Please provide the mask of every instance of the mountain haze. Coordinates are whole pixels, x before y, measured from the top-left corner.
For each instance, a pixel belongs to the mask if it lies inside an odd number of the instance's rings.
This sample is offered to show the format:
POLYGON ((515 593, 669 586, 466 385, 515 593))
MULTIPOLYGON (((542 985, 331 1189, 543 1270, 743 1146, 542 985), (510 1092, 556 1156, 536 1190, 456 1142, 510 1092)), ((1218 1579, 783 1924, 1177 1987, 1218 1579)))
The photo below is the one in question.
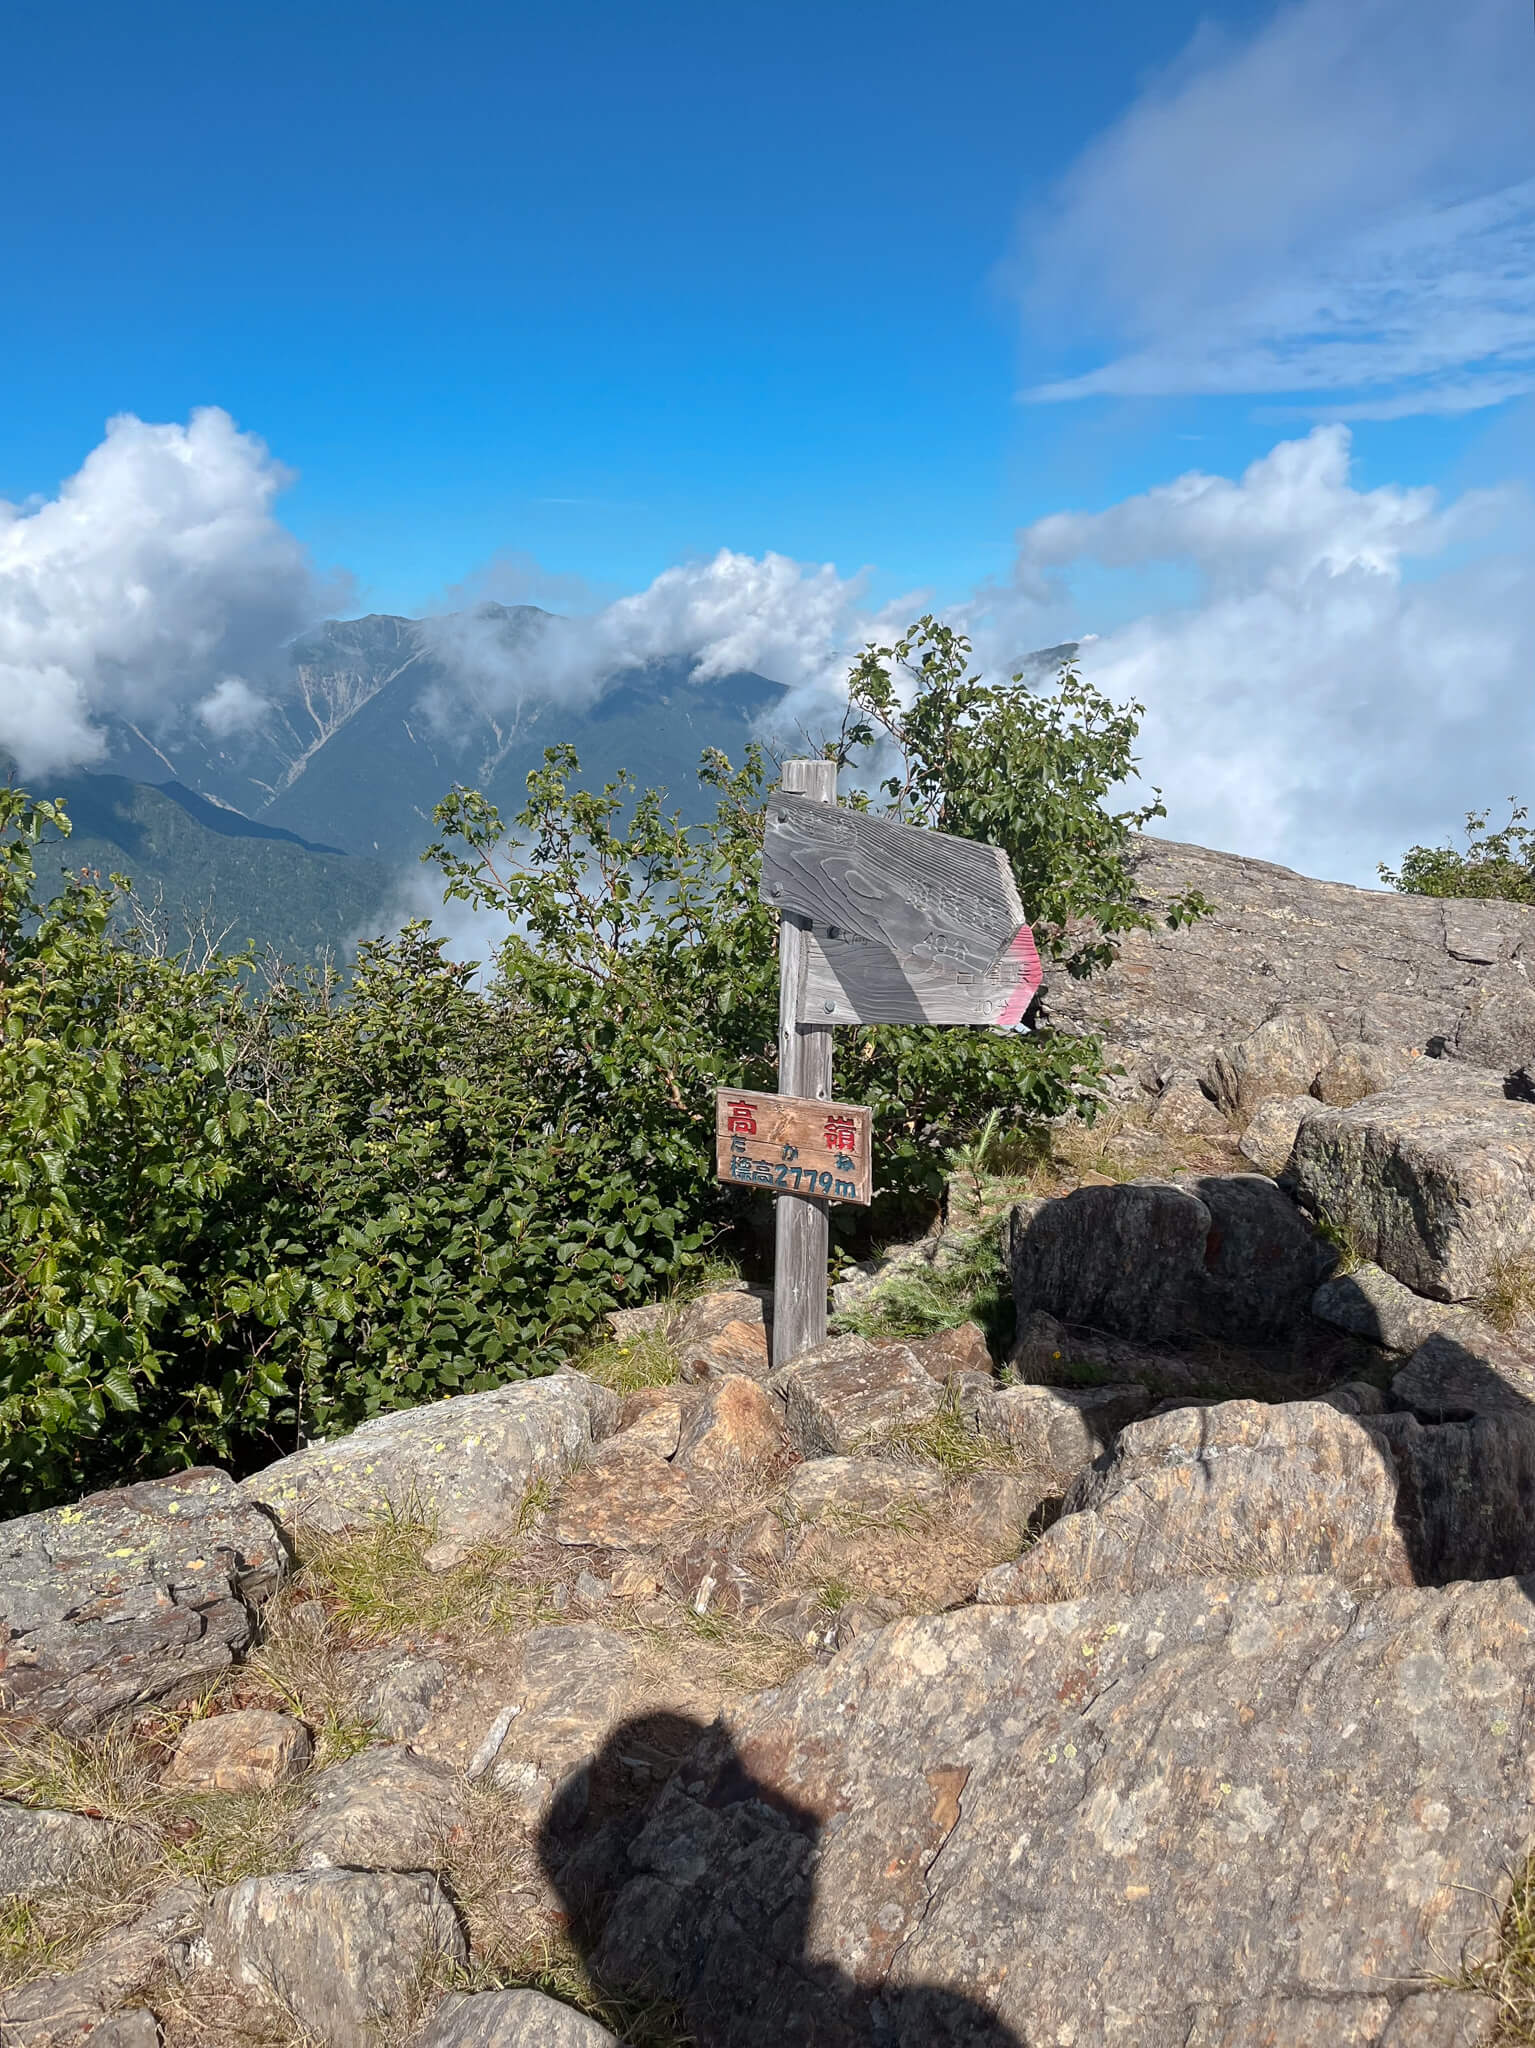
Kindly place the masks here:
MULTIPOLYGON (((383 614, 348 621, 329 621, 293 646, 287 676, 265 688, 266 706, 244 729, 219 735, 191 718, 164 732, 118 721, 109 732, 109 767, 137 781, 185 784, 261 823, 358 855, 398 862, 417 854, 432 836, 432 808, 456 781, 483 790, 510 816, 522 805, 526 777, 547 747, 566 740, 577 746, 585 783, 598 784, 626 768, 640 787, 662 786, 690 816, 706 808, 693 776, 700 752, 711 744, 738 756, 757 721, 787 694, 780 685, 749 672, 695 682, 687 657, 673 657, 621 670, 580 702, 533 685, 506 709, 492 709, 443 656, 437 637, 425 623, 383 614)), ((533 625, 557 630, 562 623, 533 607, 485 606, 474 617, 514 655, 533 625)))

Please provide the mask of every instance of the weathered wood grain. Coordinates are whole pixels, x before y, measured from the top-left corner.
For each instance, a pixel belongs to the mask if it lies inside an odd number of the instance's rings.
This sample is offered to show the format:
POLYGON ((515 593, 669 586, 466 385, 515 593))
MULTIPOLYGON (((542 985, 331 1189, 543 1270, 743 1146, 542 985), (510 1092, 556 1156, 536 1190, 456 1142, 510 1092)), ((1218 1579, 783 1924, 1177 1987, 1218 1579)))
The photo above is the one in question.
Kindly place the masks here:
POLYGON ((810 923, 798 1016, 803 1022, 1011 1025, 1019 1022, 1040 981, 1039 961, 1006 856, 996 847, 822 804, 783 791, 770 802, 764 838, 762 899, 810 923))
MULTIPOLYGON (((801 1194, 781 1193, 775 1203, 775 1289, 772 1345, 775 1367, 824 1341, 827 1326, 829 1241, 827 1205, 801 1194)), ((800 1023, 809 919, 790 910, 780 920, 779 1090, 783 1095, 826 1101, 832 1096, 832 1029, 800 1023)), ((779 809, 797 797, 805 809, 824 807, 835 814, 836 764, 823 760, 785 761, 779 809)))
POLYGON ((846 1201, 866 1205, 872 1200, 872 1116, 867 1107, 748 1091, 719 1089, 716 1098, 716 1176, 733 1184, 762 1186, 776 1192, 799 1193, 818 1201, 846 1201))

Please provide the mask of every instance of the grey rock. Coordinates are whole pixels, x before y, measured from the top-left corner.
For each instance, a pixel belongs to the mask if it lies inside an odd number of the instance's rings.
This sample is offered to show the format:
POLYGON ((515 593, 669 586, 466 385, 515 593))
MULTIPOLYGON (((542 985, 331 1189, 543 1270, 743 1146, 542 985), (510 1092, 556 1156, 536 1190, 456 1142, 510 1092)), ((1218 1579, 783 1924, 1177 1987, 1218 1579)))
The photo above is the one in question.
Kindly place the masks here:
POLYGON ((1535 1570, 1535 1415, 1426 1426, 1409 1414, 1345 1412, 1329 1400, 1273 1405, 1245 1401, 1171 1410, 1123 1429, 1108 1456, 1066 1492, 1061 1518, 1020 1559, 987 1572, 978 1592, 984 1602, 1065 1600, 1100 1591, 1140 1592, 1179 1578, 1322 1573, 1360 1590, 1502 1576, 1535 1570))
POLYGON ((1302 1006, 1278 1006, 1254 1031, 1214 1055, 1211 1070, 1217 1099, 1230 1114, 1244 1120, 1259 1102, 1267 1097, 1305 1095, 1339 1048, 1330 1022, 1318 1012, 1302 1006))
POLYGON ((0 1708, 76 1736, 123 1709, 198 1692, 249 1648, 254 1636, 256 1612, 289 1568, 291 1550, 270 1517, 245 1498, 222 1471, 198 1469, 88 1497, 79 1503, 0 1523, 0 1708))
POLYGON ((595 2020, 534 1990, 519 1989, 447 1995, 421 2033, 413 2038, 412 2048, 622 2048, 615 2036, 595 2020))
POLYGON ((1535 992, 1522 979, 1504 986, 1478 992, 1459 1019, 1450 1046, 1456 1058, 1506 1073, 1535 1061, 1535 992))
POLYGON ((1527 1357, 1500 1342, 1445 1329, 1432 1335, 1416 1348, 1390 1382, 1393 1403, 1430 1417, 1507 1414, 1518 1416, 1535 1416, 1535 1373, 1527 1357))
POLYGON ((1310 1312, 1319 1320, 1395 1352, 1409 1353, 1442 1328, 1492 1336, 1491 1326, 1472 1312, 1416 1294, 1373 1262, 1365 1261, 1322 1282, 1313 1297, 1310 1312))
POLYGON ((1229 1138, 1232 1134, 1231 1125, 1216 1103, 1206 1094, 1197 1077, 1188 1071, 1172 1074, 1163 1087, 1148 1118, 1149 1126, 1161 1136, 1216 1136, 1229 1138))
POLYGON ((668 1303, 652 1303, 634 1307, 611 1311, 606 1314, 605 1320, 615 1340, 620 1343, 630 1343, 642 1336, 664 1331, 672 1313, 668 1303))
POLYGON ((163 1973, 184 1971, 204 1921, 207 1901, 196 1887, 180 1886, 161 1891, 131 1922, 108 1933, 94 1945, 80 1965, 66 1974, 38 1980, 0 1998, 0 2040, 6 2048, 77 2048, 88 2041, 91 2048, 139 2048, 140 2041, 156 2041, 158 2030, 145 2035, 143 2000, 163 1973))
POLYGON ((1137 1385, 1104 1385, 1081 1388, 1024 1385, 1000 1389, 981 1398, 974 1411, 974 1425, 979 1433, 1005 1443, 1023 1468, 1040 1479, 1048 1494, 1059 1494, 1113 1442, 1119 1430, 1145 1413, 1151 1402, 1146 1389, 1137 1385))
POLYGON ((388 1511, 408 1511, 434 1518, 456 1538, 499 1534, 515 1528, 531 1485, 553 1476, 589 1445, 611 1434, 617 1425, 617 1396, 580 1373, 562 1372, 543 1379, 379 1415, 348 1435, 312 1445, 243 1481, 242 1492, 291 1523, 333 1533, 359 1526, 388 1511))
POLYGON ((252 1792, 268 1789, 301 1772, 309 1763, 313 1748, 307 1728, 292 1715, 252 1707, 194 1720, 183 1730, 164 1775, 165 1784, 198 1792, 252 1792))
POLYGON ((463 1779, 447 1764, 397 1745, 367 1748, 319 1773, 295 1830, 294 1861, 299 1869, 339 1868, 420 1871, 441 1867, 447 1837, 461 1813, 463 1779))
POLYGON ((1193 1583, 1028 1609, 977 1609, 904 1620, 857 1639, 832 1661, 729 1711, 675 1774, 629 1851, 631 1875, 610 1911, 594 1963, 600 1979, 677 1998, 701 2042, 772 2048, 785 2041, 985 2044, 1070 2042, 1073 2048, 1368 2048, 1486 2038, 1488 2002, 1424 1987, 1496 1923, 1535 1826, 1535 1731, 1520 1705, 1535 1677, 1535 1611, 1527 1588, 1513 1581, 1358 1597, 1315 1578, 1193 1583))
MULTIPOLYGON (((1486 992, 1527 990, 1517 953, 1535 948, 1535 907, 1471 904, 1315 881, 1269 863, 1160 839, 1142 838, 1132 851, 1138 894, 1152 911, 1192 887, 1216 905, 1215 915, 1179 929, 1127 934, 1115 968, 1080 981, 1049 968, 1042 1006, 1047 1020, 1063 1027, 1098 1031, 1133 1078, 1140 1069, 1204 1071, 1218 1050, 1251 1033, 1278 1003, 1298 1003, 1327 1019, 1341 1047, 1351 1041, 1420 1050, 1437 1038, 1454 1047, 1463 1015, 1486 992), (1498 958, 1492 962, 1460 958, 1457 951, 1489 952, 1487 925, 1496 921, 1498 958), (1478 926, 1467 947, 1454 934, 1478 926)), ((1477 1048, 1484 1062, 1503 1073, 1524 1061, 1511 1042, 1487 1039, 1477 1048)))
POLYGON ((1015 1212, 1008 1237, 1014 1296, 1021 1327, 1036 1312, 1135 1339, 1200 1336, 1251 1344, 1286 1340, 1299 1329, 1317 1285, 1335 1255, 1315 1238, 1291 1201, 1265 1176, 1245 1174, 1085 1187, 1027 1213, 1015 1212))
POLYGON ((335 1869, 247 1879, 216 1895, 209 1914, 208 1943, 212 1958, 234 1982, 285 2007, 326 2048, 374 2048, 380 2025, 398 2021, 408 2010, 424 1971, 440 1958, 463 1964, 468 1949, 453 1906, 433 1876, 335 1869))
POLYGON ((622 1633, 589 1622, 535 1628, 523 1639, 517 1696, 520 1711, 510 1724, 490 1774, 497 1785, 517 1799, 530 1824, 545 1820, 560 1802, 559 1825, 571 1825, 586 1803, 586 1765, 636 1693, 639 1682, 639 1657, 632 1641, 622 1633))
POLYGON ((1311 1095, 1267 1096, 1257 1102, 1239 1144, 1240 1151, 1265 1175, 1277 1179, 1283 1175, 1290 1159, 1295 1139, 1301 1125, 1319 1106, 1311 1095))
POLYGON ((109 1823, 72 1812, 28 1807, 7 1799, 0 1799, 0 1899, 24 1898, 68 1884, 109 1849, 114 1831, 109 1823))
POLYGON ((940 1474, 927 1468, 880 1459, 838 1456, 808 1460, 794 1469, 784 1493, 785 1510, 800 1524, 811 1525, 832 1519, 858 1523, 897 1522, 936 1511, 943 1503, 944 1485, 940 1474))
POLYGON ((977 1323, 968 1320, 956 1326, 927 1337, 906 1339, 907 1347, 931 1377, 945 1385, 960 1376, 978 1374, 990 1379, 994 1371, 994 1364, 985 1334, 977 1323))
POLYGON ((787 1372, 786 1413, 789 1437, 806 1458, 858 1454, 928 1422, 943 1405, 943 1391, 908 1347, 898 1344, 862 1342, 841 1357, 826 1357, 815 1351, 789 1365, 787 1372))
POLYGON ((1497 1075, 1437 1060, 1402 1083, 1347 1109, 1322 1108, 1303 1125, 1295 1143, 1293 1172, 1299 1198, 1347 1233, 1360 1253, 1419 1294, 1460 1301, 1489 1291, 1502 1264, 1535 1257, 1535 1106, 1507 1099, 1497 1075))
POLYGON ((433 1706, 447 1684, 447 1672, 440 1660, 432 1656, 401 1656, 391 1651, 387 1663, 361 1692, 357 1708, 358 1716, 388 1742, 406 1742, 418 1735, 430 1718, 433 1706))
POLYGON ((1405 1048, 1352 1041, 1340 1047, 1335 1056, 1322 1068, 1312 1086, 1312 1093, 1324 1103, 1333 1106, 1346 1106, 1387 1088, 1414 1071, 1419 1056, 1405 1048))

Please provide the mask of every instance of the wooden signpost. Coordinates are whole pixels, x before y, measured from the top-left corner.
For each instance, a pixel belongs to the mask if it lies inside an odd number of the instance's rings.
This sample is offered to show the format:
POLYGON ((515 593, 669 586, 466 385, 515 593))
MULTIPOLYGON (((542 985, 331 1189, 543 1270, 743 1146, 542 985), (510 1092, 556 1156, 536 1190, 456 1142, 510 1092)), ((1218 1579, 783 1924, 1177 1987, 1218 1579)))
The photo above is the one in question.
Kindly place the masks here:
POLYGON ((779 1095, 720 1091, 717 1100, 717 1170, 721 1179, 771 1186, 776 1196, 773 1364, 781 1364, 825 1339, 828 1256, 827 1202, 871 1200, 870 1113, 830 1101, 832 1029, 837 1025, 882 1022, 1007 1027, 1019 1024, 1041 980, 1040 963, 1006 856, 997 848, 836 807, 834 763, 822 760, 789 761, 765 819, 762 898, 780 911, 779 1095))

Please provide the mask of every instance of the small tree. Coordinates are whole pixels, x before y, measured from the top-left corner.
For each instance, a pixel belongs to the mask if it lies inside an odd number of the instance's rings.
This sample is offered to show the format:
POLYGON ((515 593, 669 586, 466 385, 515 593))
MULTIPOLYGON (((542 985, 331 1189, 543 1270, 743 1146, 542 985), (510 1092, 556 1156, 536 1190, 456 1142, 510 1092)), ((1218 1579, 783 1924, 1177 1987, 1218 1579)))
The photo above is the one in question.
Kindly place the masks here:
POLYGON ((1386 884, 1402 892, 1444 897, 1498 898, 1523 903, 1535 902, 1535 830, 1525 824, 1529 811, 1510 797, 1510 820, 1499 830, 1487 831, 1490 813, 1473 811, 1466 813, 1466 848, 1413 846, 1404 853, 1399 871, 1380 864, 1377 872, 1386 884))

